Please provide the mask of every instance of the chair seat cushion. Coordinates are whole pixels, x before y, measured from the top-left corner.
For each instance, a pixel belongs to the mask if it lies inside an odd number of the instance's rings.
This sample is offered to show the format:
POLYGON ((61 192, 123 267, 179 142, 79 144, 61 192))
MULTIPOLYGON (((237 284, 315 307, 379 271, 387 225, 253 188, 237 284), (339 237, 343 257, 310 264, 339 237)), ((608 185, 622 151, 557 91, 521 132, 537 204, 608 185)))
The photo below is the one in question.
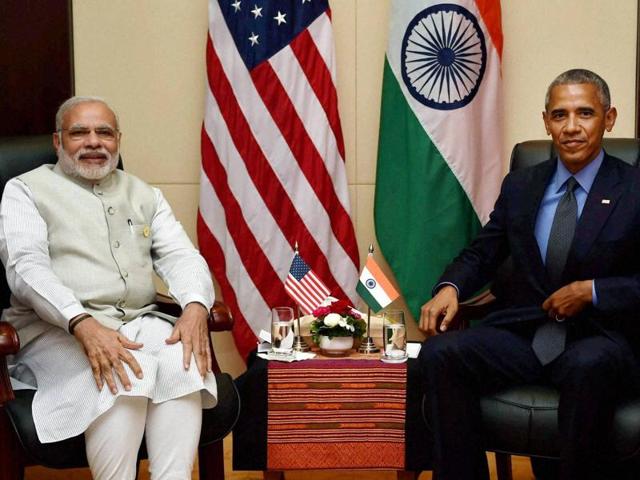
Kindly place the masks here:
POLYGON ((610 442, 613 452, 620 458, 627 458, 635 456, 640 453, 640 397, 626 401, 618 406, 614 415, 613 428, 611 433, 610 442))
MULTIPOLYGON (((17 390, 15 394, 15 400, 7 403, 5 408, 22 445, 31 462, 53 468, 77 468, 87 466, 84 441, 85 436, 81 435, 58 442, 43 444, 38 440, 33 420, 31 407, 35 391, 31 390, 17 390)), ((218 390, 218 404, 212 409, 203 410, 203 421, 201 434, 200 445, 205 445, 222 439, 229 433, 235 424, 239 415, 240 407, 240 398, 232 378, 227 373, 215 373, 218 390)), ((146 453, 143 442, 141 450, 141 456, 146 459, 146 453)))
POLYGON ((229 434, 236 423, 240 414, 240 397, 236 386, 231 376, 225 373, 218 373, 216 377, 218 392, 218 403, 214 408, 203 410, 203 419, 200 442, 200 447, 221 440, 229 434))
MULTIPOLYGON (((559 393, 551 387, 538 385, 527 385, 508 388, 482 398, 481 403, 482 420, 488 450, 518 454, 548 457, 558 457, 560 450, 560 443, 557 416, 559 393)), ((640 398, 622 402, 615 411, 609 444, 613 458, 622 459, 637 455, 640 451, 640 398)))
POLYGON ((481 400, 481 409, 487 449, 506 452, 555 457, 559 454, 560 446, 557 417, 558 403, 558 394, 556 390, 549 387, 537 385, 528 385, 508 388, 491 395, 484 396, 481 400))

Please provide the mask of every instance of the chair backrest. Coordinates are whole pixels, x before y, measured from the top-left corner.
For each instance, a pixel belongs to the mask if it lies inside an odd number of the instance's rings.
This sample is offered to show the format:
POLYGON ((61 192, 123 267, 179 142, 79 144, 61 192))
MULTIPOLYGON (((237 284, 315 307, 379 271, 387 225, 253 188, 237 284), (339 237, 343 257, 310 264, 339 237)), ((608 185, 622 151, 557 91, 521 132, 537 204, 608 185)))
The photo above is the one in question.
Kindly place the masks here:
MULTIPOLYGON (((533 140, 516 144, 512 151, 510 162, 510 170, 515 170, 535 165, 555 156, 556 154, 551 140, 533 140)), ((634 138, 603 138, 603 146, 606 152, 611 155, 617 157, 634 166, 638 166, 640 159, 640 139, 634 138)))
MULTIPOLYGON (((13 178, 27 172, 44 164, 54 164, 57 160, 57 156, 53 146, 51 133, 45 135, 10 137, 0 137, 0 199, 3 193, 6 183, 13 178)), ((0 265, 0 310, 9 306, 10 291, 6 281, 4 266, 0 265)), ((118 167, 122 169, 122 161, 120 157, 118 167)))
MULTIPOLYGON (((37 136, 5 137, 0 137, 0 199, 3 193, 6 183, 13 178, 46 163, 55 163, 57 159, 56 153, 53 147, 51 135, 39 135, 37 136)), ((0 266, 0 310, 9 306, 10 291, 7 284, 4 266, 0 266)))
POLYGON ((52 144, 52 135, 39 135, 35 136, 7 137, 0 137, 0 199, 7 181, 15 177, 47 163, 52 164, 57 161, 57 156, 52 144))

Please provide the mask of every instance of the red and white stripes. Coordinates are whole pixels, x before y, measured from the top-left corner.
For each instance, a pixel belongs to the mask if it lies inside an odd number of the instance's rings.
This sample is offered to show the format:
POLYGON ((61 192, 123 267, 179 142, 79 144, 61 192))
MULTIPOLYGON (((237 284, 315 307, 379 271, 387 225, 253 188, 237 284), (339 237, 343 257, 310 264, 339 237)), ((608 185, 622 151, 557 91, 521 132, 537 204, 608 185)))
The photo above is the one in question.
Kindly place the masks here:
POLYGON ((344 148, 337 108, 330 18, 327 12, 319 17, 289 45, 249 72, 236 48, 217 1, 211 0, 209 35, 207 46, 207 79, 206 112, 202 132, 202 170, 198 235, 201 248, 236 319, 235 340, 241 354, 245 354, 256 345, 254 334, 268 325, 270 307, 290 303, 283 287, 294 252, 293 245, 297 240, 301 254, 335 297, 353 299, 358 276, 358 252, 351 220, 344 159, 344 148))
POLYGON ((290 272, 285 282, 285 291, 298 302, 301 308, 305 314, 310 314, 329 296, 330 292, 320 279, 310 270, 299 282, 290 272))

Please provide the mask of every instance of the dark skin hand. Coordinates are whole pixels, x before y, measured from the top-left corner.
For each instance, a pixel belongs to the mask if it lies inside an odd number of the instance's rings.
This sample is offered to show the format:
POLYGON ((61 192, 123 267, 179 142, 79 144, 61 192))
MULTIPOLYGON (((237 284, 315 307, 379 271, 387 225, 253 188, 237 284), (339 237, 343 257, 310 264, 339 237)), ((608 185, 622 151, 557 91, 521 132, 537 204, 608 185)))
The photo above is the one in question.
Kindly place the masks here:
POLYGON ((143 376, 142 370, 137 361, 129 351, 141 348, 143 344, 131 341, 119 332, 103 326, 91 316, 78 324, 75 328, 73 334, 82 345, 89 360, 97 387, 101 391, 105 380, 112 394, 118 392, 114 376, 114 370, 127 392, 131 389, 131 383, 122 363, 126 363, 140 380, 143 376))
POLYGON ((197 303, 191 303, 186 306, 176 323, 170 337, 166 339, 166 344, 174 344, 182 340, 183 348, 183 364, 186 371, 190 366, 192 354, 195 356, 196 363, 199 373, 203 378, 212 368, 212 360, 209 339, 209 334, 207 321, 209 313, 207 309, 201 304, 197 303))
MULTIPOLYGON (((574 316, 593 303, 592 290, 593 279, 573 282, 557 290, 543 302, 542 307, 552 319, 561 319, 574 316)), ((431 337, 447 330, 451 321, 458 310, 458 298, 456 289, 449 285, 444 285, 432 299, 423 305, 421 312, 419 328, 426 333, 427 337, 431 337), (439 332, 437 328, 437 321, 443 316, 439 332)))
POLYGON ((438 334, 437 327, 437 322, 440 317, 444 315, 440 328, 441 333, 446 331, 451 321, 455 315, 458 309, 458 296, 457 291, 452 285, 444 285, 436 294, 433 298, 422 306, 421 311, 419 328, 426 333, 427 338, 438 334))
POLYGON ((542 307, 548 314, 550 318, 564 318, 571 317, 576 315, 593 302, 592 291, 593 280, 584 280, 582 281, 575 281, 557 290, 544 301, 542 307))

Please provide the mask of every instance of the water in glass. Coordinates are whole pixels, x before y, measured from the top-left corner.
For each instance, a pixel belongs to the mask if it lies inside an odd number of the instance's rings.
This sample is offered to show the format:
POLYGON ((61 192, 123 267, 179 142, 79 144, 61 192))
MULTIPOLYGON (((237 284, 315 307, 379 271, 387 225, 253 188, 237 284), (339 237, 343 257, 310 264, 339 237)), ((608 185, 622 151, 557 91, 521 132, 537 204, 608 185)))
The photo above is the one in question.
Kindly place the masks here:
POLYGON ((271 352, 280 356, 289 356, 293 354, 293 343, 294 339, 293 324, 294 315, 292 307, 276 307, 272 309, 271 328, 271 352))
POLYGON ((406 327, 404 319, 404 311, 392 310, 383 313, 383 344, 384 352, 382 358, 384 361, 397 362, 405 361, 407 357, 407 342, 406 327))

